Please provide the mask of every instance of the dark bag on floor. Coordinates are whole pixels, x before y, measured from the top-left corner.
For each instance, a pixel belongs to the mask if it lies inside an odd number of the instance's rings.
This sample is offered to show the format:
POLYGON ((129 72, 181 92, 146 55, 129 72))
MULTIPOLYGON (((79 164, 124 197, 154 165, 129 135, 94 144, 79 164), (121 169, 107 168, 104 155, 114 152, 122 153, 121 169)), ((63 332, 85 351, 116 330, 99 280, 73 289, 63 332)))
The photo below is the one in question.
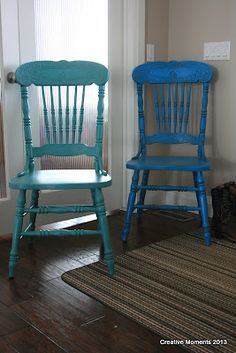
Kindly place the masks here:
POLYGON ((236 242, 236 182, 229 182, 216 187, 211 190, 212 202, 213 211, 212 226, 213 235, 219 238, 226 238, 232 241, 236 242))

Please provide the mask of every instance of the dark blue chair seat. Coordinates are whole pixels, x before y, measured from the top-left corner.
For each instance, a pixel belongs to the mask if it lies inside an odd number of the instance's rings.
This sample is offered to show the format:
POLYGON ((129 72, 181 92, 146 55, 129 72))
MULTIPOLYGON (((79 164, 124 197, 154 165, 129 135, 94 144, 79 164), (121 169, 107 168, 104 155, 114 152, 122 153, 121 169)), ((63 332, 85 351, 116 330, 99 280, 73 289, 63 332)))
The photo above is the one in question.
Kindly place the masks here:
POLYGON ((164 170, 169 171, 167 170, 176 171, 195 171, 210 170, 210 161, 206 159, 207 160, 200 160, 196 157, 185 156, 179 157, 181 156, 140 156, 142 157, 132 159, 127 162, 126 166, 128 169, 141 170, 164 170))
POLYGON ((210 170, 210 162, 205 156, 204 148, 207 114, 209 83, 214 75, 212 69, 208 64, 194 61, 171 61, 169 62, 153 62, 140 65, 134 69, 132 76, 137 88, 139 141, 139 147, 137 155, 126 163, 127 168, 133 170, 133 175, 130 190, 122 235, 123 242, 128 239, 131 223, 132 214, 136 209, 138 218, 140 218, 144 209, 195 211, 200 212, 205 244, 210 245, 211 237, 208 216, 206 191, 203 172, 210 170), (155 204, 145 203, 146 192, 166 191, 195 192, 197 205, 167 204, 159 203, 157 196, 155 204), (183 173, 192 172, 193 185, 159 185, 159 177, 152 178, 152 184, 149 184, 149 176, 152 171, 164 172, 163 171, 183 173), (192 153, 194 146, 196 151, 196 155, 192 153), (178 145, 182 145, 180 149, 174 147, 178 145), (169 150, 164 150, 167 145, 169 150), (183 151, 179 155, 177 151, 183 151), (152 148, 151 153, 148 148, 152 148), (161 151, 166 152, 161 155, 161 151))

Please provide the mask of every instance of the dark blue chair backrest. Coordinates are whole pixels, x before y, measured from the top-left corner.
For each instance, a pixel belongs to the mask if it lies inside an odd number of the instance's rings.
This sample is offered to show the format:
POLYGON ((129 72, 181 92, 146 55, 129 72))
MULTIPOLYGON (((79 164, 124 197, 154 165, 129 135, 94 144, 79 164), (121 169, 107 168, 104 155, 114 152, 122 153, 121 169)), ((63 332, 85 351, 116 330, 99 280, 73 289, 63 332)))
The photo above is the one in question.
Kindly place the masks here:
MULTIPOLYGON (((201 62, 191 61, 171 61, 169 62, 151 62, 140 65, 134 69, 132 76, 137 85, 139 126, 140 138, 140 150, 142 154, 146 154, 146 145, 155 143, 170 144, 181 144, 186 143, 198 146, 198 157, 204 159, 204 147, 207 112, 209 83, 213 76, 213 71, 210 65, 201 62), (152 102, 155 108, 155 132, 147 134, 145 126, 145 106, 150 105, 150 100, 144 103, 144 86, 151 85, 152 89, 152 102), (200 107, 198 113, 200 117, 198 127, 194 132, 190 131, 191 121, 194 117, 194 110, 196 113, 196 101, 200 107)), ((196 125, 194 121, 191 125, 196 125)))

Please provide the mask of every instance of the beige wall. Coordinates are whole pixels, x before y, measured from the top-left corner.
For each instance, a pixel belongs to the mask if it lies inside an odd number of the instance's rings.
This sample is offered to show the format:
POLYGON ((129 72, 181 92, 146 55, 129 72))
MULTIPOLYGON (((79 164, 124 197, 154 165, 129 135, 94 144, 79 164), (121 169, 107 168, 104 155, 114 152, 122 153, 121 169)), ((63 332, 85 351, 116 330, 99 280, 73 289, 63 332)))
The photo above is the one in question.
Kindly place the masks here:
MULTIPOLYGON (((155 44, 155 58, 159 60, 167 60, 168 56, 168 31, 169 25, 168 21, 169 15, 169 0, 146 0, 146 26, 145 30, 146 36, 146 43, 155 44)), ((151 192, 147 194, 147 203, 155 202, 156 197, 156 193, 151 192)), ((153 106, 146 105, 145 109, 147 113, 148 117, 154 116, 154 111, 153 106)), ((152 129, 152 124, 155 120, 148 119, 146 126, 148 131, 152 129)), ((162 184, 166 178, 166 173, 162 173, 157 177, 162 184)), ((151 146, 148 153, 154 154, 156 153, 155 146, 151 146)), ((156 175, 151 174, 150 184, 155 182, 156 175)), ((165 203, 165 195, 161 192, 161 201, 165 203)), ((147 92, 147 96, 150 94, 147 92)), ((157 194, 160 196, 160 193, 157 194)), ((145 100, 148 101, 148 99, 145 100)))
MULTIPOLYGON (((146 43, 155 44, 155 58, 159 57, 158 60, 167 60, 168 56, 168 29, 169 25, 168 21, 169 13, 169 0, 146 0, 146 27, 145 29, 146 43)), ((150 117, 151 115, 154 116, 154 111, 153 106, 147 105, 146 109, 147 111, 147 115, 150 117)), ((152 123, 150 118, 147 123, 147 130, 152 129, 152 123)))
POLYGON ((177 59, 182 59, 203 60, 203 48, 204 42, 217 41, 231 41, 231 56, 230 61, 212 61, 208 62, 215 68, 215 77, 209 99, 209 115, 206 144, 206 152, 213 162, 213 170, 208 174, 207 183, 209 187, 231 180, 236 180, 236 92, 236 0, 146 0, 146 43, 154 43, 156 47, 156 60, 177 59))
POLYGON ((169 11, 169 0, 146 0, 146 43, 150 43, 155 45, 155 56, 159 60, 166 60, 168 56, 168 29, 169 25, 168 21, 169 11))
POLYGON ((231 180, 236 180, 236 113, 235 109, 236 91, 236 0, 169 0, 169 26, 168 59, 186 59, 203 60, 203 46, 204 42, 219 41, 231 41, 231 54, 230 61, 210 61, 216 72, 209 103, 209 113, 207 147, 207 153, 211 155, 213 163, 213 169, 211 173, 211 185, 215 185, 219 183, 231 180))

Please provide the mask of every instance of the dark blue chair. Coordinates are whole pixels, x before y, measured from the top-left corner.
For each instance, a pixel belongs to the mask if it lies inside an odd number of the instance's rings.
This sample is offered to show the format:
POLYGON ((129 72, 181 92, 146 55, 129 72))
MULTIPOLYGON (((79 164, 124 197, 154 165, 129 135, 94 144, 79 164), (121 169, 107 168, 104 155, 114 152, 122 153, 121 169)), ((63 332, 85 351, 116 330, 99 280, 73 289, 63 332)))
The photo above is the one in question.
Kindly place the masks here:
POLYGON ((194 61, 172 61, 168 62, 152 62, 143 64, 135 68, 132 75, 137 87, 138 103, 139 149, 136 156, 126 163, 127 168, 133 170, 133 174, 122 236, 123 241, 128 240, 132 214, 137 209, 137 216, 141 217, 143 209, 160 210, 199 211, 201 218, 205 245, 210 245, 211 239, 208 217, 207 200, 203 172, 210 169, 210 162, 205 156, 204 147, 207 113, 209 83, 213 76, 213 70, 208 64, 194 61), (196 192, 197 206, 164 204, 145 204, 145 196, 147 191, 159 191, 169 191, 196 192), (193 176, 194 186, 165 185, 148 185, 150 171, 191 172, 193 176), (177 155, 175 152, 170 155, 160 155, 160 144, 179 145, 184 143, 184 151, 188 152, 188 146, 192 145, 196 147, 192 154, 177 155), (153 106, 155 131, 150 133, 150 116, 147 116, 146 111, 151 111, 151 105, 153 106), (156 145, 155 154, 149 153, 150 145, 156 145), (149 96, 145 94, 148 89, 149 96), (149 125, 147 130, 147 121, 149 125))

